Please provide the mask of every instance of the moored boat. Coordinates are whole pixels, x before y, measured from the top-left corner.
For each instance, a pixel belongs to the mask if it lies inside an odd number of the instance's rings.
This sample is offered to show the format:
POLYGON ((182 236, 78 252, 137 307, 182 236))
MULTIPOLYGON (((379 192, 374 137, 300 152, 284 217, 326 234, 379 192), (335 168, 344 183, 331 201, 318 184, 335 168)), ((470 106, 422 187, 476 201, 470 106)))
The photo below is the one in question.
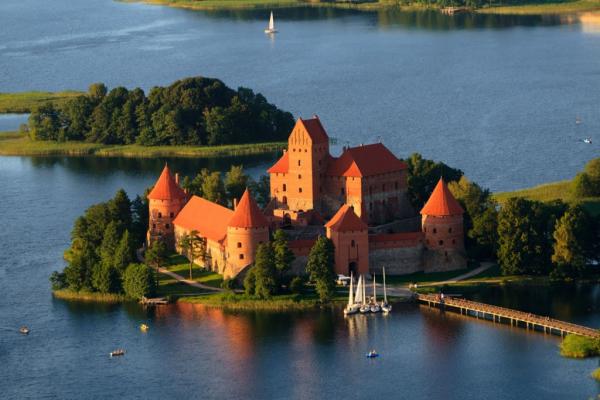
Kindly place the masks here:
POLYGON ((381 307, 381 311, 385 314, 391 312, 392 308, 392 306, 388 303, 387 298, 386 282, 385 267, 383 267, 383 283, 384 299, 380 307, 381 307))
POLYGON ((376 289, 376 279, 374 273, 373 275, 373 297, 372 302, 370 306, 370 312, 375 313, 377 313, 381 311, 381 309, 378 303, 377 304, 376 289))
POLYGON ((124 356, 125 354, 125 350, 123 349, 117 349, 109 353, 110 357, 124 356))
POLYGON ((349 315, 358 313, 360 311, 360 307, 359 305, 355 303, 354 299, 353 284, 353 275, 351 272, 350 279, 349 296, 348 303, 344 310, 344 315, 349 315))

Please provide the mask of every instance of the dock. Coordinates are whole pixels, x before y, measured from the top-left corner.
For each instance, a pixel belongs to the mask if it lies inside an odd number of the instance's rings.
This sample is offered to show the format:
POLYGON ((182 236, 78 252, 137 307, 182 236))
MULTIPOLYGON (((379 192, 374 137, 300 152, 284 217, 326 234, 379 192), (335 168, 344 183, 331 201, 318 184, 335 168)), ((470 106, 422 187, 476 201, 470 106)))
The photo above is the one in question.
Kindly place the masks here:
POLYGON ((419 302, 426 305, 444 310, 456 312, 464 315, 510 325, 530 330, 541 331, 545 333, 557 335, 563 337, 567 334, 574 334, 597 339, 600 338, 600 331, 592 328, 534 314, 521 311, 458 298, 444 296, 443 298, 437 294, 418 294, 417 298, 419 302))
POLYGON ((444 14, 449 15, 453 15, 459 13, 463 13, 472 11, 472 9, 468 7, 445 7, 440 9, 441 13, 444 14))
POLYGON ((140 302, 145 305, 164 305, 169 303, 167 299, 163 297, 159 298, 150 298, 142 297, 142 298, 140 302))

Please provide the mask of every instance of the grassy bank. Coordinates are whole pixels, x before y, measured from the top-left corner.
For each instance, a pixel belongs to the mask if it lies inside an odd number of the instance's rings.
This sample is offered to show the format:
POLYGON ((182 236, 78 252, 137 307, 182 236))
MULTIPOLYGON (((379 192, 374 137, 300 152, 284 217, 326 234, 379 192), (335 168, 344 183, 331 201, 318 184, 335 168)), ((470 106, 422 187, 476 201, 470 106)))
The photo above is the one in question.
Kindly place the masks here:
POLYGON ((561 200, 567 203, 580 203, 589 212, 594 215, 600 215, 600 197, 596 197, 580 199, 574 198, 571 189, 571 180, 554 182, 537 186, 530 188, 508 192, 494 193, 494 198, 501 204, 512 197, 520 197, 543 202, 547 202, 555 200, 561 200))
POLYGON ((280 151, 286 144, 281 142, 212 146, 158 146, 124 145, 109 145, 81 142, 67 142, 33 141, 14 132, 0 133, 0 155, 49 156, 85 156, 142 158, 173 157, 214 158, 221 157, 268 154, 280 151))
MULTIPOLYGON (((181 298, 177 301, 189 303, 198 304, 230 310, 250 310, 273 311, 288 311, 313 309, 319 307, 320 303, 315 293, 301 294, 291 294, 277 295, 273 296, 269 299, 260 299, 242 294, 238 294, 227 292, 207 295, 181 298)), ((343 304, 347 299, 347 295, 339 294, 328 307, 337 304, 343 304)))
POLYGON ((562 356, 572 358, 581 358, 592 357, 600 355, 600 340, 594 339, 572 334, 568 334, 564 339, 560 345, 560 352, 562 356))
POLYGON ((31 92, 5 93, 0 93, 0 113, 29 113, 33 109, 46 102, 51 102, 57 105, 61 105, 68 100, 72 98, 84 94, 81 92, 73 91, 51 92, 45 92, 33 91, 31 92))
POLYGON ((577 0, 575 1, 560 1, 543 3, 506 6, 483 8, 476 11, 480 13, 499 14, 524 15, 557 14, 571 14, 580 12, 600 10, 600 0, 577 0))
POLYGON ((67 289, 53 291, 53 296, 56 298, 68 300, 74 300, 91 302, 114 303, 128 301, 129 299, 123 295, 117 294, 107 294, 92 292, 78 292, 67 289))

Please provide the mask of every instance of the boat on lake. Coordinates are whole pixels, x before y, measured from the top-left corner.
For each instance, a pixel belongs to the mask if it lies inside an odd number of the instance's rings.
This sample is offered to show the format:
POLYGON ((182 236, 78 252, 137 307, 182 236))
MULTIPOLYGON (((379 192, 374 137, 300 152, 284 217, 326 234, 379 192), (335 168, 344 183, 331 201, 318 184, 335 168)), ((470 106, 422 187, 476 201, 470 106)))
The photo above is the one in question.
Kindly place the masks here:
POLYGON ((264 32, 267 34, 272 34, 277 33, 277 30, 275 29, 274 20, 274 16, 272 11, 271 10, 269 22, 267 29, 266 28, 264 32))
POLYGON ((20 333, 25 335, 29 334, 30 330, 28 327, 24 326, 23 326, 21 327, 20 327, 19 331, 20 333))
POLYGON ((368 358, 375 358, 379 357, 379 354, 374 350, 372 350, 370 351, 366 354, 367 359, 368 358))
POLYGON ((141 324, 140 326, 140 330, 143 332, 147 332, 149 330, 149 326, 145 324, 141 324))
POLYGON ((117 349, 109 353, 110 357, 124 356, 125 354, 125 350, 123 349, 117 349))
POLYGON ((353 280, 353 274, 351 273, 350 277, 349 290, 349 294, 348 303, 344 310, 344 315, 350 315, 358 313, 360 310, 360 305, 355 303, 354 297, 353 280))
POLYGON ((378 303, 377 304, 376 291, 376 279, 374 273, 373 275, 373 296, 372 301, 370 305, 370 312, 373 313, 377 313, 381 311, 381 309, 378 303))
POLYGON ((356 298, 360 299, 360 313, 365 314, 370 312, 370 305, 367 303, 366 298, 366 287, 365 282, 366 280, 362 274, 359 279, 359 287, 357 290, 357 294, 360 290, 360 297, 358 294, 356 298))
POLYGON ((592 144, 592 138, 590 137, 586 137, 588 138, 584 138, 583 141, 584 143, 588 144, 592 144))

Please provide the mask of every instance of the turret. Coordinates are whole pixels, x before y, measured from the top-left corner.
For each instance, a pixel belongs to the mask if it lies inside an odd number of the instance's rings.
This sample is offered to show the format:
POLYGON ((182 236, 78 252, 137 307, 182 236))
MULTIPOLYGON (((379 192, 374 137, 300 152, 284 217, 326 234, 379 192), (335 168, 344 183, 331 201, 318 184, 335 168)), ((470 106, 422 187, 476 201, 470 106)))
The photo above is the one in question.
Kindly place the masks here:
POLYGON ((164 240, 168 247, 173 248, 175 240, 174 233, 173 221, 178 214, 187 202, 188 198, 187 194, 182 190, 178 183, 178 179, 172 175, 166 164, 159 178, 148 196, 149 204, 149 229, 147 235, 147 239, 149 246, 155 240, 160 239, 164 240))
POLYGON ((246 189, 235 209, 227 228, 227 262, 228 266, 226 279, 231 276, 235 276, 248 265, 253 262, 258 244, 269 242, 269 223, 247 189, 246 189))
POLYGON ((421 211, 422 219, 422 230, 425 236, 425 244, 428 249, 438 251, 443 251, 447 256, 447 251, 452 250, 464 251, 463 215, 464 210, 452 194, 441 177, 430 197, 421 211))
POLYGON ((351 272, 355 276, 369 273, 369 257, 368 228, 367 224, 356 215, 352 206, 343 205, 326 225, 325 224, 327 237, 332 240, 335 248, 335 272, 339 274, 344 274, 349 276, 351 272))

